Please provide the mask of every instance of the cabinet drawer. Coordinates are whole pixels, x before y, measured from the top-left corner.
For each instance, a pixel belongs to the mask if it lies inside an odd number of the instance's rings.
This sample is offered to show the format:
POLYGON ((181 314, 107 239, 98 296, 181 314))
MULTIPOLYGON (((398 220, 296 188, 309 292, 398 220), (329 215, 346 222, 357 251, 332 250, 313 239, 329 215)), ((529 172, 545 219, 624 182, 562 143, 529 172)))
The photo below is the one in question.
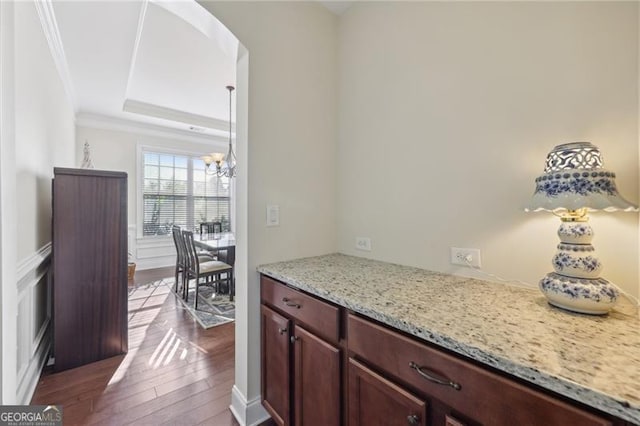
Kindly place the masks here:
POLYGON ((599 426, 612 425, 609 421, 543 393, 525 386, 407 337, 384 327, 350 314, 347 327, 348 347, 355 355, 423 393, 445 403, 453 409, 485 425, 563 425, 599 426))
POLYGON ((339 341, 339 308, 319 300, 313 297, 291 288, 268 277, 262 275, 261 280, 261 295, 262 301, 274 307, 307 326, 321 336, 334 342, 339 341))

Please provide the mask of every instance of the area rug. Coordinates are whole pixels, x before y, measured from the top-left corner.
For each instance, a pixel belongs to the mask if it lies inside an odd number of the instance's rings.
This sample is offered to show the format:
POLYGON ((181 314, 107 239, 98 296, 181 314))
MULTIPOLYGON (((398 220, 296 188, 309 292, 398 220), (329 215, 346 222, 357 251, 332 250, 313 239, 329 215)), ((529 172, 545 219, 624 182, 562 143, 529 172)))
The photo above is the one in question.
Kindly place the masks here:
MULTIPOLYGON (((185 302, 183 298, 172 292, 173 295, 180 301, 182 305, 202 327, 206 329, 231 322, 235 320, 235 304, 229 300, 229 294, 224 294, 216 293, 214 288, 202 284, 199 289, 198 311, 194 309, 195 293, 195 288, 190 288, 188 302, 185 302)), ((173 290, 174 286, 174 277, 161 280, 151 285, 160 285, 164 284, 173 290)))

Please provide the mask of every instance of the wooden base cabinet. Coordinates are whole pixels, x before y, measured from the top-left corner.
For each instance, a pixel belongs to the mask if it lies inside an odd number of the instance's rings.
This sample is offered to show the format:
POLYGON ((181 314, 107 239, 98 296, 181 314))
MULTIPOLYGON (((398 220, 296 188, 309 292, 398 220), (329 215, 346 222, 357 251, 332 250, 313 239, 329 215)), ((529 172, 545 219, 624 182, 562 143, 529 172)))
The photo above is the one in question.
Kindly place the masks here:
POLYGON ((337 348, 299 326, 295 326, 293 334, 294 358, 294 394, 295 408, 294 412, 295 426, 316 426, 340 425, 340 402, 341 398, 340 373, 340 365, 341 351, 337 348))
POLYGON ((316 426, 413 426, 627 426, 626 422, 492 370, 392 328, 341 308, 262 275, 261 280, 262 403, 277 425, 316 426))
POLYGON ((342 352, 339 347, 320 336, 324 334, 330 340, 333 335, 337 341, 338 326, 323 314, 327 313, 338 321, 338 310, 333 306, 312 298, 267 278, 263 277, 262 282, 261 331, 262 351, 262 403, 277 425, 318 426, 341 425, 341 366, 342 352))
POLYGON ((279 425, 290 424, 290 370, 290 321, 267 307, 263 305, 261 309, 262 373, 262 402, 274 421, 279 425))
POLYGON ((427 426, 427 405, 426 401, 415 396, 366 367, 350 357, 349 362, 349 391, 348 400, 349 426, 404 426, 408 425, 427 426))
MULTIPOLYGON (((389 394, 393 394, 392 398, 406 398, 407 389, 412 389, 417 398, 424 398, 432 408, 428 414, 426 424, 441 426, 470 426, 474 425, 501 426, 612 426, 611 421, 527 386, 401 334, 391 329, 355 315, 349 314, 347 321, 348 347, 351 356, 368 365, 381 377, 389 381, 389 394)), ((364 404, 357 400, 358 396, 350 393, 349 407, 357 407, 364 404)), ((367 424, 356 422, 349 426, 367 424)), ((385 422, 375 424, 389 424, 385 422)))

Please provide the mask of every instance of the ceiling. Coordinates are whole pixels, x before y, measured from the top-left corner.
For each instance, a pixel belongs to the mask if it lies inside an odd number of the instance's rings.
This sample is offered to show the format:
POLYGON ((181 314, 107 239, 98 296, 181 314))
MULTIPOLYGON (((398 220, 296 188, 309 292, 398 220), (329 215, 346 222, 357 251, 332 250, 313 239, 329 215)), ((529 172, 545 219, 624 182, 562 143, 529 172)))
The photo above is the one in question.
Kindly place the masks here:
POLYGON ((148 1, 119 2, 109 1, 53 2, 53 10, 65 56, 78 116, 101 117, 155 125, 193 132, 223 136, 228 132, 229 110, 229 93, 225 86, 235 86, 238 40, 219 21, 194 1, 164 2, 148 1))

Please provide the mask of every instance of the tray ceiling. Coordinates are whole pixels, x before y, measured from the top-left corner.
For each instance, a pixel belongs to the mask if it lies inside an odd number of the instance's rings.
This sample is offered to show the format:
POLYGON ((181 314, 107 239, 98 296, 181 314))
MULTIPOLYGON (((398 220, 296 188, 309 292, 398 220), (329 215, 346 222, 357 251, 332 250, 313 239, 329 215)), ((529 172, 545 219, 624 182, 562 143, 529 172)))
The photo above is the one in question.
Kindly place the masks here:
POLYGON ((238 41, 220 22, 195 2, 126 2, 97 1, 93 2, 53 2, 53 7, 76 99, 78 115, 90 114, 159 125, 180 129, 199 128, 200 132, 222 135, 228 128, 229 110, 227 85, 235 85, 236 65, 238 41))

